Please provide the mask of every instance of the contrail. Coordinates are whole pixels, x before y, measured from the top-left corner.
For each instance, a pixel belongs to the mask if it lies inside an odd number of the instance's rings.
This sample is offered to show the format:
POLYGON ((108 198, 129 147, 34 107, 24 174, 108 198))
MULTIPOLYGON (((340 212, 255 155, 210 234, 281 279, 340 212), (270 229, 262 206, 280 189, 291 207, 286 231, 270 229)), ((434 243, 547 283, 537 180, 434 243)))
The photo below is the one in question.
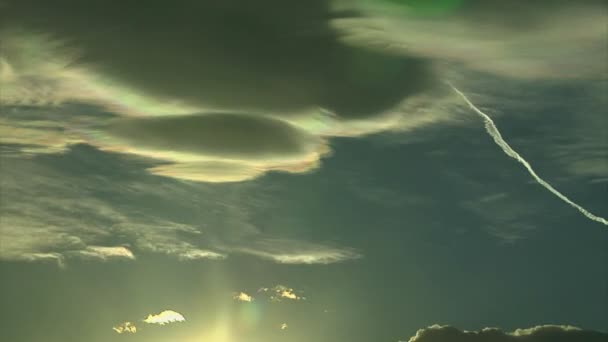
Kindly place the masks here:
POLYGON ((594 215, 581 206, 577 204, 561 193, 551 185, 536 174, 531 165, 503 139, 501 134, 492 119, 488 115, 483 112, 470 101, 467 96, 448 81, 446 82, 468 105, 472 110, 481 116, 484 121, 486 131, 493 139, 496 144, 503 150, 505 154, 514 159, 524 166, 530 175, 542 186, 548 190, 560 199, 574 208, 588 218, 592 220, 608 226, 608 221, 604 218, 594 215))

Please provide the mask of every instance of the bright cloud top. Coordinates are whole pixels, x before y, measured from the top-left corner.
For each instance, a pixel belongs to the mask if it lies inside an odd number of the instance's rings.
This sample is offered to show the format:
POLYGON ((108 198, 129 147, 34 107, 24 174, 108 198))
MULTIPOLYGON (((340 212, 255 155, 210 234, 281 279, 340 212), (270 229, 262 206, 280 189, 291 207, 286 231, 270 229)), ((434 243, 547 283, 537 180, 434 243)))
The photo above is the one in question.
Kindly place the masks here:
POLYGON ((137 327, 132 323, 127 321, 127 322, 122 323, 112 328, 115 332, 119 334, 128 333, 136 333, 137 331, 137 327))
POLYGON ((240 292, 233 295, 233 299, 237 301, 244 302, 251 302, 255 299, 253 297, 243 292, 240 292))
POLYGON ((297 291, 292 288, 290 288, 283 285, 277 285, 270 288, 263 287, 258 290, 258 293, 265 293, 269 295, 269 299, 274 302, 278 302, 282 301, 286 299, 296 301, 302 300, 306 300, 306 298, 299 295, 295 292, 297 291))
POLYGON ((131 250, 125 247, 121 246, 114 247, 94 246, 88 246, 83 250, 78 252, 81 256, 85 257, 96 258, 104 260, 111 258, 122 258, 134 260, 135 257, 131 250))
POLYGON ((165 325, 170 323, 179 322, 183 322, 186 320, 184 316, 176 311, 170 310, 165 310, 157 314, 150 314, 142 321, 149 324, 165 325))
POLYGON ((420 329, 416 334, 407 341, 412 342, 521 342, 546 342, 550 341, 555 342, 599 342, 606 341, 608 334, 592 331, 583 330, 572 326, 548 325, 538 326, 526 329, 518 329, 512 332, 505 332, 496 328, 485 328, 479 331, 466 331, 448 326, 434 325, 424 329, 420 329))

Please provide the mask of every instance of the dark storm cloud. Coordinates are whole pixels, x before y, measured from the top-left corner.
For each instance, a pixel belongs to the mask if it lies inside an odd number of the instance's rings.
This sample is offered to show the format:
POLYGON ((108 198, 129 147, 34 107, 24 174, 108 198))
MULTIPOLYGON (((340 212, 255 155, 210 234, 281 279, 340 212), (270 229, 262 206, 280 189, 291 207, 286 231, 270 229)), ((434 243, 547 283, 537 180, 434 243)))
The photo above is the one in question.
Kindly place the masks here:
POLYGON ((107 133, 136 146, 158 150, 198 154, 217 157, 248 159, 269 158, 281 158, 304 155, 313 152, 323 143, 319 137, 309 134, 286 122, 277 119, 235 114, 208 114, 206 115, 174 116, 123 119, 116 121, 108 127, 107 133))
POLYGON ((427 61, 344 45, 329 23, 332 18, 349 12, 332 12, 329 0, 270 0, 188 1, 166 2, 106 1, 96 0, 83 2, 74 0, 45 1, 35 0, 10 1, 5 6, 6 28, 18 27, 36 32, 43 32, 63 41, 81 53, 76 63, 87 67, 110 79, 164 101, 180 100, 196 106, 276 113, 282 114, 319 107, 326 108, 345 118, 370 116, 387 110, 407 97, 424 91, 431 85, 433 78, 427 61))
POLYGON ((592 331, 582 330, 574 327, 564 326, 547 325, 545 326, 539 326, 528 329, 519 329, 511 333, 507 333, 495 328, 486 328, 480 331, 463 331, 453 327, 447 326, 434 326, 424 329, 419 330, 415 336, 409 339, 409 342, 599 342, 608 340, 608 334, 592 331))

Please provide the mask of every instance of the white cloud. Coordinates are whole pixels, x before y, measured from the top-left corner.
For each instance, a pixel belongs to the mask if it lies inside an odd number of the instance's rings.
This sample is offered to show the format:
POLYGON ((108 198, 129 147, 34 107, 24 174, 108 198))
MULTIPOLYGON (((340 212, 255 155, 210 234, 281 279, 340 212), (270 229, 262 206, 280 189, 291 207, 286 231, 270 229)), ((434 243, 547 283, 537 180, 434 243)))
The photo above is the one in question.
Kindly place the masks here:
POLYGON ((235 247, 235 252, 254 255, 280 263, 285 264, 328 264, 341 262, 360 258, 363 256, 352 249, 336 247, 296 240, 273 238, 263 238, 251 242, 248 247, 235 247))
POLYGON ((237 301, 244 302, 251 302, 255 299, 253 297, 243 292, 240 292, 233 295, 233 299, 237 301))
POLYGON ((196 248, 192 247, 192 248, 186 250, 182 252, 178 253, 178 258, 181 260, 190 260, 207 259, 216 260, 225 259, 226 255, 207 250, 203 250, 196 248))
POLYGON ((95 258, 103 260, 106 260, 110 258, 122 258, 134 260, 135 258, 134 254, 127 248, 123 246, 105 247, 107 246, 88 246, 83 250, 76 252, 81 256, 91 258, 95 258))
POLYGON ((170 323, 179 322, 184 322, 185 320, 184 316, 176 311, 170 310, 165 310, 157 314, 150 314, 142 321, 149 324, 165 325, 170 323))
POLYGON ((127 321, 127 322, 122 323, 112 328, 115 332, 119 334, 128 333, 136 333, 137 331, 137 327, 132 323, 127 321))
POLYGON ((275 302, 279 302, 285 299, 290 300, 297 301, 302 300, 306 300, 306 298, 301 296, 297 294, 297 291, 292 288, 282 285, 278 285, 269 288, 267 287, 263 287, 258 290, 258 293, 267 294, 270 300, 275 302))

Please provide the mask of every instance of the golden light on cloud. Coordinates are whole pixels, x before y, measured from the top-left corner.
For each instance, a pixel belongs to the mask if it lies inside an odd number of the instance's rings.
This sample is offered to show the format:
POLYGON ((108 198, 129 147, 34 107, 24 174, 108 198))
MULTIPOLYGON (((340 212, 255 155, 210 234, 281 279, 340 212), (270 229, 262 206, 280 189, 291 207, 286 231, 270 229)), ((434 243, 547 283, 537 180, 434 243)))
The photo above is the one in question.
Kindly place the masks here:
POLYGON ((294 289, 281 285, 277 285, 271 288, 267 288, 263 287, 258 290, 259 293, 269 293, 271 297, 269 297, 271 301, 279 302, 284 299, 293 300, 304 300, 307 298, 297 295, 294 289))
POLYGON ((105 260, 109 258, 124 258, 134 260, 135 257, 131 250, 125 247, 121 246, 115 246, 111 247, 103 246, 88 246, 85 250, 79 251, 80 255, 87 257, 97 258, 105 260))
POLYGON ((132 323, 127 321, 127 322, 122 323, 112 328, 115 332, 119 334, 126 333, 136 333, 137 331, 137 327, 132 323))
POLYGON ((233 298, 235 300, 243 302, 251 302, 255 299, 253 297, 243 292, 239 292, 234 295, 233 298))
POLYGON ((176 322, 185 322, 185 317, 181 314, 175 311, 171 310, 166 310, 156 314, 149 314, 146 319, 142 321, 149 324, 154 324, 163 325, 176 322))

